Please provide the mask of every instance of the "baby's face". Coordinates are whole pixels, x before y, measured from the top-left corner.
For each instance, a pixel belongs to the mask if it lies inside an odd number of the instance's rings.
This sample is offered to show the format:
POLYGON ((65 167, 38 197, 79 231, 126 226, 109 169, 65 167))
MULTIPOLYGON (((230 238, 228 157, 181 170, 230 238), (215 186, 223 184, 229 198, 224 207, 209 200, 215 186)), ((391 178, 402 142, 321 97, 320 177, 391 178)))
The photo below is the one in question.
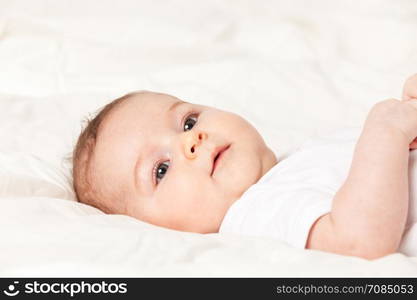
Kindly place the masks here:
POLYGON ((252 185, 277 163, 276 157, 253 126, 241 117, 235 114, 210 107, 183 102, 172 96, 150 92, 133 96, 115 108, 105 120, 100 129, 93 159, 93 173, 98 183, 120 208, 126 214, 149 223, 177 230, 204 233, 217 232, 228 208, 252 185))

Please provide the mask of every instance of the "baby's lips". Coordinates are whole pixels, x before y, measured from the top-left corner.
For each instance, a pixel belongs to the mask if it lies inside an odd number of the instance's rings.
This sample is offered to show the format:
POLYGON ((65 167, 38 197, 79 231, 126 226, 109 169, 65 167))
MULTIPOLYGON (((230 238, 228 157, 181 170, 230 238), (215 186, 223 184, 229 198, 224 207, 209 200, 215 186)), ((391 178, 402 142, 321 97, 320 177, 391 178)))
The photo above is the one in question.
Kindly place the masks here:
POLYGON ((231 144, 226 144, 228 145, 224 145, 216 147, 215 148, 211 155, 212 166, 211 173, 210 175, 212 176, 216 167, 217 167, 217 162, 216 158, 222 154, 222 153, 230 148, 231 144))

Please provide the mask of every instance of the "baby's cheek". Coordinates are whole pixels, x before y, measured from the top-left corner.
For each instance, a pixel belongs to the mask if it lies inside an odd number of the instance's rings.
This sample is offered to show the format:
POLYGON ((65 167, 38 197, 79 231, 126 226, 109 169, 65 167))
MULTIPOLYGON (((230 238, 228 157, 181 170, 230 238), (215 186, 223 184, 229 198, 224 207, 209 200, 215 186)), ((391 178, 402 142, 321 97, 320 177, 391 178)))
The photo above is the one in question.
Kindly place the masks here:
POLYGON ((199 196, 207 192, 207 178, 201 178, 203 177, 196 174, 189 174, 186 176, 176 176, 175 180, 171 180, 166 186, 166 193, 174 197, 182 199, 186 199, 199 196))

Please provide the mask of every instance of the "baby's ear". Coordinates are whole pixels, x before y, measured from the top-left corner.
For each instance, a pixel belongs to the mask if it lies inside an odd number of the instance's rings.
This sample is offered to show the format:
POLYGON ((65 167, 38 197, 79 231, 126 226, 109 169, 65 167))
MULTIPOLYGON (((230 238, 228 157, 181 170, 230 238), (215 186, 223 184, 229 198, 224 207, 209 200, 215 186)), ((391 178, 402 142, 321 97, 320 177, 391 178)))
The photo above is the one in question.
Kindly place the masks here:
POLYGON ((406 80, 406 81, 403 88, 403 92, 402 99, 405 100, 409 100, 413 98, 417 98, 417 74, 414 74, 406 80))

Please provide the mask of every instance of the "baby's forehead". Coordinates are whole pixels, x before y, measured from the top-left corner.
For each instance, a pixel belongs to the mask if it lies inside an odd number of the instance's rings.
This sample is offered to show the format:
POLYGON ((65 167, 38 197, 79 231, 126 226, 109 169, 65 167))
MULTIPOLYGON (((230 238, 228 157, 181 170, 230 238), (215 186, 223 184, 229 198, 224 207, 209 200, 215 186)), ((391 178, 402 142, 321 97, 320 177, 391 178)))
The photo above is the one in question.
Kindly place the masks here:
POLYGON ((121 102, 120 105, 115 107, 115 112, 118 110, 122 110, 128 106, 130 110, 133 107, 141 111, 145 111, 153 108, 160 109, 163 107, 168 106, 172 103, 181 100, 171 95, 160 93, 145 91, 140 91, 128 94, 126 101, 121 102))
POLYGON ((120 122, 124 120, 128 117, 136 117, 140 119, 146 118, 156 114, 159 115, 167 108, 174 103, 181 100, 171 95, 145 91, 135 93, 131 93, 124 101, 120 103, 112 109, 104 119, 102 123, 101 129, 107 128, 109 124, 116 122, 116 123, 120 122))

